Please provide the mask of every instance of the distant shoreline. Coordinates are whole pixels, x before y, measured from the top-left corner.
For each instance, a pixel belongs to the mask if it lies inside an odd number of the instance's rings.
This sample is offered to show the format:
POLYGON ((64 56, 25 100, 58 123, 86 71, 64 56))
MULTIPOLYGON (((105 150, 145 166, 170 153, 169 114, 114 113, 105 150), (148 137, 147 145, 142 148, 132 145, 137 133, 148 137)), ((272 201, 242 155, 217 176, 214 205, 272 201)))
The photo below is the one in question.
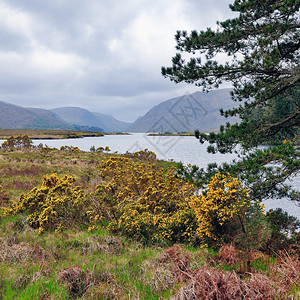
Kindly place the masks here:
POLYGON ((104 136, 104 133, 100 132, 79 131, 65 130, 46 130, 24 129, 0 129, 0 139, 7 139, 12 136, 17 137, 15 136, 24 135, 28 135, 30 139, 66 139, 73 138, 94 137, 100 137, 104 136))
POLYGON ((35 140, 64 139, 78 138, 91 137, 102 137, 106 135, 131 135, 126 132, 115 132, 117 133, 111 132, 107 133, 86 131, 63 130, 54 129, 52 130, 26 129, 0 129, 0 139, 7 139, 12 136, 16 137, 20 135, 28 135, 30 139, 35 140))
POLYGON ((150 133, 146 135, 148 136, 193 136, 196 134, 189 132, 191 133, 150 133))

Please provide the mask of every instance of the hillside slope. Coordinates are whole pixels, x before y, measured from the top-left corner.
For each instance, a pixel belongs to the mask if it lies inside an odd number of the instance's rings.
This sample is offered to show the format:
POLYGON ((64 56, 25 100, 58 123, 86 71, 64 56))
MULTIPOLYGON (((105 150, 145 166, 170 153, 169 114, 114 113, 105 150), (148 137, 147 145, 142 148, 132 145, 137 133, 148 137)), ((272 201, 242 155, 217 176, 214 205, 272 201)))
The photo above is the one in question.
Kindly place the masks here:
POLYGON ((230 99, 230 89, 222 89, 220 90, 212 91, 209 93, 197 92, 193 94, 167 100, 155 106, 151 109, 142 117, 139 118, 127 129, 132 132, 192 132, 197 129, 203 132, 218 130, 220 125, 224 124, 227 122, 237 122, 238 118, 225 118, 220 115, 219 108, 228 109, 238 105, 230 99))
POLYGON ((85 109, 78 107, 62 107, 56 108, 51 110, 60 117, 66 122, 70 124, 75 124, 85 126, 93 126, 103 128, 107 132, 126 131, 131 123, 122 122, 109 115, 102 114, 97 112, 93 113, 85 109))
POLYGON ((107 131, 116 132, 121 131, 119 132, 123 132, 127 131, 128 127, 132 125, 132 123, 125 122, 118 120, 112 116, 95 112, 92 112, 93 115, 96 116, 99 121, 103 124, 102 127, 103 128, 107 131))
POLYGON ((50 110, 53 112, 61 118, 66 122, 70 124, 73 124, 85 126, 91 126, 102 127, 98 119, 89 111, 85 109, 83 109, 79 107, 59 107, 61 108, 57 108, 50 110))
POLYGON ((41 109, 27 108, 1 101, 0 102, 0 128, 7 129, 20 129, 24 128, 33 129, 70 129, 69 125, 53 113, 49 111, 41 109))

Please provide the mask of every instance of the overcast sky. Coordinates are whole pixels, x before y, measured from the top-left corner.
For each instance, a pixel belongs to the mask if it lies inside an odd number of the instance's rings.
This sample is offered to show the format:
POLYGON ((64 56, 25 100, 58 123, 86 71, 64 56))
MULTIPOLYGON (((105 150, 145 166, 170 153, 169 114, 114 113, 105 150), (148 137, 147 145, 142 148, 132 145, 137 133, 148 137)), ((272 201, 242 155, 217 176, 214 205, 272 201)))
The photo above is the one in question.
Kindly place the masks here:
POLYGON ((176 85, 161 76, 161 66, 170 66, 172 57, 176 53, 174 35, 179 30, 204 29, 208 27, 215 27, 216 20, 223 20, 232 16, 228 5, 234 1, 224 0, 75 0, 0 0, 0 100, 19 105, 44 108, 48 109, 66 106, 78 106, 92 111, 110 114, 124 121, 134 121, 138 116, 143 115, 153 106, 167 99, 196 91, 196 87, 184 84, 176 85))

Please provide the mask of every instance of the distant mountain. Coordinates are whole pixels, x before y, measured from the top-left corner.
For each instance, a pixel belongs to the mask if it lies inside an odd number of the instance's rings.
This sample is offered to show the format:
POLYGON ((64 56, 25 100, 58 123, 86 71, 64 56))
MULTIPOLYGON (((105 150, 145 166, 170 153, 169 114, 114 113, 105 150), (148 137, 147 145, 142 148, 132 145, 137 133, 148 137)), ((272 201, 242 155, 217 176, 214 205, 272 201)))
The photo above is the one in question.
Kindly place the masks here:
POLYGON ((95 116, 89 111, 85 109, 83 109, 79 107, 59 107, 61 108, 57 108, 50 110, 53 112, 61 118, 66 122, 70 124, 73 124, 87 126, 91 126, 102 127, 99 121, 96 116, 95 116))
POLYGON ((128 127, 132 125, 132 123, 131 123, 120 121, 113 117, 114 116, 99 113, 93 112, 92 114, 96 116, 99 121, 101 122, 102 126, 105 130, 105 131, 112 132, 123 132, 127 131, 128 127))
POLYGON ((5 129, 20 129, 24 128, 33 129, 71 129, 69 124, 68 124, 56 115, 50 111, 42 109, 25 108, 17 105, 10 104, 6 102, 0 101, 0 128, 5 129))
POLYGON ((85 109, 77 107, 62 107, 56 108, 51 110, 60 117, 66 122, 70 124, 82 125, 87 126, 94 126, 103 128, 107 132, 118 132, 118 131, 122 132, 127 130, 131 123, 122 122, 109 115, 93 112, 93 113, 85 109))
POLYGON ((189 95, 174 98, 163 102, 155 106, 146 113, 143 117, 139 117, 128 129, 129 132, 192 132, 197 129, 203 132, 218 130, 220 125, 224 124, 227 122, 237 122, 239 118, 225 118, 220 115, 219 108, 230 109, 237 105, 230 97, 230 89, 222 89, 207 93, 199 92, 189 95))
POLYGON ((0 101, 0 128, 5 129, 60 129, 71 130, 98 131, 119 132, 126 131, 127 128, 131 123, 122 122, 109 115, 98 113, 92 113, 88 110, 77 107, 65 107, 49 110, 37 108, 23 107, 2 101, 0 101))
POLYGON ((198 129, 203 132, 218 130, 220 125, 229 122, 237 122, 238 118, 233 118, 227 119, 220 116, 219 108, 228 109, 233 107, 238 104, 232 101, 230 95, 230 89, 222 89, 207 93, 197 92, 193 94, 175 98, 162 102, 151 109, 143 116, 138 118, 133 124, 120 121, 111 116, 96 112, 91 112, 85 109, 78 107, 62 107, 49 110, 34 108, 26 108, 0 101, 0 128, 7 129, 59 129, 100 131, 113 132, 191 132, 198 129))
POLYGON ((27 107, 24 109, 26 109, 32 112, 37 116, 35 122, 32 126, 33 126, 36 130, 38 126, 42 128, 40 129, 57 128, 61 129, 63 128, 68 129, 72 129, 70 125, 57 115, 49 110, 37 108, 31 108, 27 107))

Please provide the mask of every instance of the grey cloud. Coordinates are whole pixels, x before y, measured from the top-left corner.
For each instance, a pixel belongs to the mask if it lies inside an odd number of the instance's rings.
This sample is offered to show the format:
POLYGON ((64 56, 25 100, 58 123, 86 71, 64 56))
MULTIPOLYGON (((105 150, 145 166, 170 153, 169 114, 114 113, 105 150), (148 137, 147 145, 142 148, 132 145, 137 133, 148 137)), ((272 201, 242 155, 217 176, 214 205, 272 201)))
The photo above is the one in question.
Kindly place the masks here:
POLYGON ((1 50, 4 51, 28 51, 29 47, 27 39, 18 32, 12 30, 6 26, 0 23, 1 28, 0 32, 1 50))
POLYGON ((157 73, 147 73, 134 69, 126 69, 118 70, 117 68, 108 73, 103 74, 99 74, 95 73, 90 77, 86 79, 86 84, 85 88, 90 95, 99 95, 117 97, 125 97, 142 96, 145 94, 150 93, 154 91, 158 92, 168 90, 175 87, 174 83, 172 83, 166 80, 161 80, 163 79, 160 74, 160 70, 157 70, 157 73))
POLYGON ((161 65, 170 65, 172 56, 175 52, 174 35, 177 29, 203 29, 214 24, 220 18, 224 19, 231 15, 228 8, 229 0, 164 0, 127 0, 123 1, 115 0, 108 1, 104 0, 0 0, 0 4, 8 8, 7 15, 12 17, 17 13, 24 14, 25 25, 12 22, 7 25, 0 20, 0 59, 1 67, 0 98, 15 104, 48 108, 63 106, 79 106, 118 116, 127 121, 133 120, 152 106, 171 97, 174 97, 194 88, 184 85, 175 85, 160 75, 161 65))

